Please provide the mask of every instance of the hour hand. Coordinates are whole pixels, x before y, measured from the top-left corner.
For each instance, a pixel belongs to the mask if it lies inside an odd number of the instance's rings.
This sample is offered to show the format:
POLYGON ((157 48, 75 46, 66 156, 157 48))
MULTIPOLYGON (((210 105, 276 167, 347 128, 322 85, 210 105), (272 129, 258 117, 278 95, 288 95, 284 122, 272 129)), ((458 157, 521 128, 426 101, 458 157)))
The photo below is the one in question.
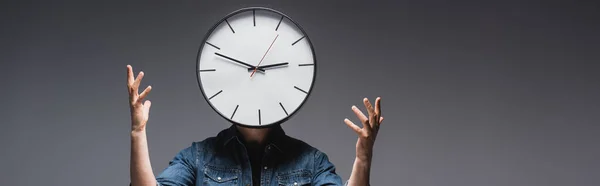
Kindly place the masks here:
MULTIPOLYGON (((285 63, 279 63, 267 65, 260 66, 256 67, 257 68, 260 70, 264 70, 263 71, 267 68, 285 67, 290 63, 286 62, 283 62, 285 63)), ((253 71, 255 68, 253 67, 247 69, 250 71, 253 71)))
MULTIPOLYGON (((255 66, 249 64, 241 61, 224 55, 217 52, 215 52, 216 55, 227 59, 229 60, 245 66, 249 68, 252 68, 254 71, 255 66)), ((258 71, 264 72, 264 69, 259 68, 258 71)))

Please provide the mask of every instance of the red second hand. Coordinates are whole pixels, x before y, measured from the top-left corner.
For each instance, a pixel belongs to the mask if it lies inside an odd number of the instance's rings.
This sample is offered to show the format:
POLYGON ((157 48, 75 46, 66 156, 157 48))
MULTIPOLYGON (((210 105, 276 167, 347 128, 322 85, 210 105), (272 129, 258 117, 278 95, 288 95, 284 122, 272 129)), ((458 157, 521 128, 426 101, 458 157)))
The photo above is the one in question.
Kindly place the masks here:
POLYGON ((263 56, 259 63, 255 68, 253 72, 251 73, 250 77, 252 78, 254 73, 255 73, 258 68, 258 67, 262 62, 267 54, 270 50, 270 49, 278 37, 279 34, 277 34, 277 35, 271 44, 268 49, 263 56))

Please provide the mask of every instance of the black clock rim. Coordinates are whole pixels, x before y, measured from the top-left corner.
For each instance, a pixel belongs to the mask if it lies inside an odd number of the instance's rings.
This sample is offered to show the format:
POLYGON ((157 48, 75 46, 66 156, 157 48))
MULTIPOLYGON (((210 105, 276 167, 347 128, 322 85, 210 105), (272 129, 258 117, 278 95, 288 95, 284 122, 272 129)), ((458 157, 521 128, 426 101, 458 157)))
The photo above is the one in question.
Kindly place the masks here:
POLYGON ((317 76, 317 63, 315 51, 314 47, 308 35, 302 27, 295 21, 285 14, 276 10, 270 8, 264 7, 246 7, 248 8, 243 8, 233 11, 217 22, 211 27, 205 35, 199 48, 196 59, 196 67, 195 71, 197 78, 198 85, 205 100, 212 109, 216 112, 223 118, 233 124, 251 128, 266 128, 282 124, 292 118, 295 114, 301 110, 309 98, 313 90, 317 76), (271 123, 260 125, 249 125, 237 122, 234 121, 226 116, 214 107, 205 93, 201 83, 201 80, 199 71, 200 59, 203 47, 214 30, 222 23, 229 18, 240 13, 253 10, 258 10, 269 11, 280 15, 292 22, 302 33, 309 44, 313 57, 313 64, 314 62, 313 71, 313 78, 309 89, 306 96, 300 105, 296 110, 289 114, 284 118, 278 121, 271 123))

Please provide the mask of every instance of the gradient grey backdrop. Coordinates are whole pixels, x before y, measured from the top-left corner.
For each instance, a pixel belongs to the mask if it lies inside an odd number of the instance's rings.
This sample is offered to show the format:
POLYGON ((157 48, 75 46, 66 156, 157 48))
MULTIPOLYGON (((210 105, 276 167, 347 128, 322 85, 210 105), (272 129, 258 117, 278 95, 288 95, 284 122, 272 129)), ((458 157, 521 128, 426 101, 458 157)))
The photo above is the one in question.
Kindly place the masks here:
POLYGON ((191 1, 88 2, 78 1, 1 2, 0 139, 0 185, 126 185, 129 181, 130 124, 125 72, 127 63, 147 74, 142 84, 154 86, 148 98, 153 101, 148 128, 150 154, 155 174, 159 174, 176 153, 196 141, 212 136, 229 125, 206 104, 198 87, 194 68, 197 49, 207 30, 218 20, 234 10, 248 6, 266 6, 282 11, 302 25, 312 40, 317 54, 319 69, 314 92, 301 111, 284 126, 288 134, 301 139, 327 153, 344 180, 349 177, 355 153, 356 135, 341 122, 346 117, 355 119, 350 109, 352 104, 361 104, 361 98, 383 96, 383 114, 386 118, 377 141, 371 179, 372 185, 449 186, 479 185, 492 186, 595 186, 600 185, 600 137, 599 32, 598 5, 590 1, 559 3, 513 1, 439 1, 362 2, 258 1, 217 2, 191 1))

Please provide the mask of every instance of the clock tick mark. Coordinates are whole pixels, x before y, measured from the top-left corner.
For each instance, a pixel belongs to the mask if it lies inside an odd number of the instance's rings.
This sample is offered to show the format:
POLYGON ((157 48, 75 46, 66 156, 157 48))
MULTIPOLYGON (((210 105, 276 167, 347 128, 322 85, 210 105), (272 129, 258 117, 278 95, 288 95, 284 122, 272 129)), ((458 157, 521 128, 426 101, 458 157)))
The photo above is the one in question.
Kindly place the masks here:
POLYGON ((213 44, 208 42, 205 43, 207 44, 219 50, 220 50, 220 48, 213 44))
POLYGON ((233 119, 234 116, 239 106, 240 105, 237 105, 234 110, 232 116, 231 114, 231 118, 229 119, 233 119))
POLYGON ((261 125, 261 114, 260 109, 258 109, 258 113, 259 125, 261 125))
POLYGON ((294 86, 294 88, 306 94, 308 94, 308 92, 296 86, 294 86))
POLYGON ((280 101, 279 104, 283 110, 286 115, 289 115, 285 108, 284 107, 280 101))
POLYGON ((255 27, 256 25, 255 12, 255 10, 253 10, 253 23, 255 27))
POLYGON ((304 36, 301 37, 301 38, 292 43, 292 47, 294 45, 304 38, 306 37, 304 36))
POLYGON ((275 30, 277 31, 284 17, 282 15, 277 26, 275 30))
POLYGON ((314 64, 300 64, 297 66, 314 66, 314 64))
POLYGON ((207 72, 216 71, 216 69, 206 69, 202 70, 197 70, 200 72, 207 72))
POLYGON ((232 27, 228 21, 227 18, 225 21, 233 33, 235 33, 234 29, 232 27))
POLYGON ((221 90, 215 94, 208 99, 210 100, 216 96, 223 92, 223 90, 221 90))

